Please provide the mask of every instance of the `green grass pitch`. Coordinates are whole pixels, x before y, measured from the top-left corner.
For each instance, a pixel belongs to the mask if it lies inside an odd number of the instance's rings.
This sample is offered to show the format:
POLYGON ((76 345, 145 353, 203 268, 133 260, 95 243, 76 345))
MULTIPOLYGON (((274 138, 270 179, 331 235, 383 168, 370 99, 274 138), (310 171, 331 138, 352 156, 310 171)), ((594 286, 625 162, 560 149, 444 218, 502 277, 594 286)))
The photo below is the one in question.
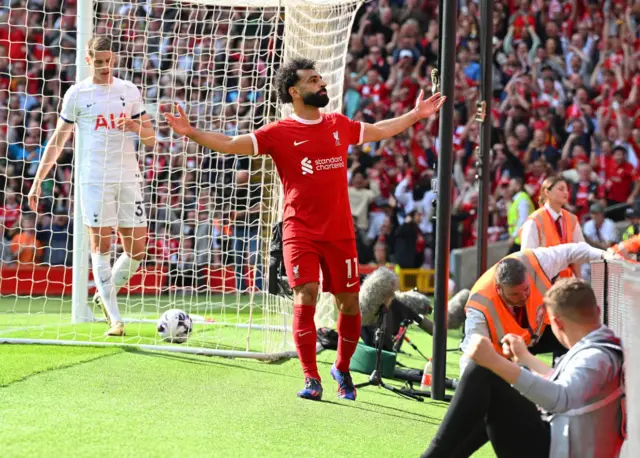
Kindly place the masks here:
MULTIPOLYGON (((428 400, 422 403, 401 398, 387 391, 373 387, 359 389, 357 402, 336 400, 336 385, 328 373, 336 352, 325 351, 317 355, 325 393, 323 402, 302 401, 294 395, 303 383, 298 359, 270 363, 248 360, 154 352, 118 347, 103 348, 0 344, 0 456, 5 457, 309 457, 417 457, 430 442, 449 404, 428 400)), ((0 302, 0 336, 52 338, 59 332, 62 338, 97 337, 105 328, 104 322, 78 326, 57 323, 70 318, 68 304, 58 300, 34 298, 31 302, 4 297, 0 302)), ((214 328, 195 330, 194 338, 215 347, 244 349, 243 333, 214 328)), ((136 328, 128 343, 152 343, 154 338, 153 324, 136 328)), ((417 329, 411 329, 410 336, 424 354, 431 354, 431 337, 417 329)), ((421 367, 425 362, 407 346, 410 355, 402 355, 399 360, 408 366, 421 367)), ((449 376, 457 376, 459 353, 448 352, 447 372, 449 376)), ((228 322, 247 320, 248 311, 227 315, 223 319, 228 322)), ((494 457, 491 446, 487 445, 473 456, 494 457)), ((456 347, 460 336, 453 333, 449 338, 449 348, 456 347)), ((365 374, 353 374, 356 383, 368 380, 365 374)), ((220 320, 222 311, 211 309, 210 314, 220 320)), ((386 380, 398 387, 402 383, 386 380)))

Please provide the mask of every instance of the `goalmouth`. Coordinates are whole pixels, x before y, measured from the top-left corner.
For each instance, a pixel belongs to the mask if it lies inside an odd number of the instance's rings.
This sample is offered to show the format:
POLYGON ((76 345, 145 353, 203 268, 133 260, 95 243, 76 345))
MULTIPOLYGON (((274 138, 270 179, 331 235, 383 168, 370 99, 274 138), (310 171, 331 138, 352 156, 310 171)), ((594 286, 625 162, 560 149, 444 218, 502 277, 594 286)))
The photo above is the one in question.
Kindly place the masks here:
MULTIPOLYGON (((163 107, 181 104, 194 124, 200 128, 235 135, 248 133, 291 112, 289 107, 278 104, 272 82, 281 63, 295 57, 312 57, 326 82, 330 101, 326 112, 341 111, 347 51, 355 15, 364 0, 204 0, 144 3, 101 0, 70 2, 63 0, 56 22, 52 15, 26 8, 11 8, 12 21, 26 25, 28 40, 37 35, 50 44, 39 61, 31 59, 24 69, 40 76, 28 119, 37 119, 43 132, 50 130, 50 118, 56 119, 63 95, 73 83, 91 76, 85 60, 88 40, 95 35, 109 35, 116 48, 115 76, 133 83, 140 89, 147 113, 152 117, 159 142, 153 150, 138 142, 138 154, 143 180, 144 202, 148 223, 147 257, 128 285, 118 293, 119 308, 126 323, 126 337, 105 338, 106 323, 99 309, 94 307, 88 231, 82 223, 81 186, 75 186, 75 173, 82 165, 82 140, 76 136, 50 174, 48 190, 43 191, 43 205, 33 223, 50 237, 39 250, 35 264, 18 262, 0 267, 0 343, 112 346, 133 346, 143 349, 272 360, 296 355, 290 330, 293 304, 288 298, 267 294, 271 229, 282 213, 282 188, 270 158, 239 158, 213 152, 172 134, 162 116, 163 107), (182 345, 164 343, 157 334, 154 323, 169 308, 182 308, 194 318, 194 331, 190 339, 182 345), (74 243, 60 249, 60 232, 74 243), (252 199, 260 200, 257 212, 252 199)), ((332 326, 335 318, 332 299, 323 293, 317 309, 317 326, 332 326)), ((29 188, 11 189, 12 177, 28 182, 33 177, 18 175, 17 167, 3 191, 24 201, 29 188)), ((33 216, 23 213, 10 232, 19 234, 33 216)), ((112 264, 123 249, 115 233, 112 239, 112 264)), ((20 142, 26 145, 30 142, 25 124, 20 142)), ((30 89, 17 87, 21 97, 30 89)))

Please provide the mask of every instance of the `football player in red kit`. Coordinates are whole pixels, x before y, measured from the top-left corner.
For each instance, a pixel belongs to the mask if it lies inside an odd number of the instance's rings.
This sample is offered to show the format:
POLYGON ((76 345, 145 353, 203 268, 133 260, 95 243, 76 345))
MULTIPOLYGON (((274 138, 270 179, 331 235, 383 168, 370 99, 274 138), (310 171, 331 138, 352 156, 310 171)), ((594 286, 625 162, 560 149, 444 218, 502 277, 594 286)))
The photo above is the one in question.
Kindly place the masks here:
POLYGON ((181 107, 176 106, 179 116, 165 113, 166 120, 175 132, 215 151, 240 155, 270 155, 275 163, 284 188, 283 249, 287 276, 294 293, 293 335, 305 378, 305 386, 297 396, 320 401, 323 392, 316 362, 316 329, 314 321, 315 306, 318 295, 320 268, 323 275, 323 290, 333 293, 339 311, 337 330, 339 335, 337 357, 330 374, 338 383, 338 397, 355 401, 356 393, 349 371, 350 361, 359 339, 361 323, 358 295, 360 286, 355 236, 348 194, 347 171, 347 154, 349 145, 376 142, 395 135, 440 110, 445 100, 439 93, 425 100, 421 91, 414 109, 399 117, 372 124, 353 121, 338 113, 324 114, 319 110, 329 103, 327 84, 316 70, 314 61, 302 58, 290 61, 279 69, 275 83, 279 98, 284 103, 292 103, 294 113, 288 118, 271 123, 250 134, 230 137, 217 133, 202 131, 192 127, 181 107))

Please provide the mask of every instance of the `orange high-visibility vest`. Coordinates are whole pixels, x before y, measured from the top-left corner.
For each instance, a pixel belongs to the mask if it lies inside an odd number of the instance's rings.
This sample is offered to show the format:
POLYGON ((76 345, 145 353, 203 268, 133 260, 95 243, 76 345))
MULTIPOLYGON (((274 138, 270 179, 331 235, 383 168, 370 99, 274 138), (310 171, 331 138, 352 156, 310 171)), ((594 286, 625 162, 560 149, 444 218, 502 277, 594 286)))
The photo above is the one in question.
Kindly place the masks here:
MULTIPOLYGON (((533 220, 537 228, 539 239, 539 247, 552 247, 568 243, 574 243, 573 236, 575 229, 579 224, 577 217, 573 214, 564 209, 561 210, 561 225, 563 233, 562 239, 557 230, 555 222, 548 211, 545 207, 541 207, 529 216, 527 220, 533 220)), ((574 273, 570 266, 559 274, 559 278, 570 278, 574 276, 574 273)))
POLYGON ((612 247, 612 249, 615 253, 619 253, 624 256, 628 255, 633 253, 640 252, 640 234, 632 237, 612 247))
POLYGON ((543 300, 545 294, 552 284, 542 269, 535 255, 531 249, 526 249, 508 256, 520 260, 526 266, 531 293, 525 305, 529 324, 527 329, 522 328, 517 322, 509 309, 500 298, 495 280, 495 265, 481 276, 472 289, 466 308, 472 308, 482 313, 487 321, 492 343, 498 352, 502 355, 502 338, 508 334, 520 335, 529 346, 536 343, 549 323, 545 311, 543 300))

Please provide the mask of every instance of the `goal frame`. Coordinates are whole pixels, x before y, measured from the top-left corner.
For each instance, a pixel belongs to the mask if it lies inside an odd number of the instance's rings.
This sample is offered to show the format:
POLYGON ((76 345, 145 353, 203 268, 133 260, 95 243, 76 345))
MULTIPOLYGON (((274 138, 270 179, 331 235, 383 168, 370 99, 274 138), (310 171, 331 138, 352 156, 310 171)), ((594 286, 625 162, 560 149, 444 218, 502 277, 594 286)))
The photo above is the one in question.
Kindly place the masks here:
MULTIPOLYGON (((277 340, 285 344, 269 351, 249 351, 249 344, 246 351, 189 346, 96 341, 7 337, 0 337, 0 343, 100 347, 124 347, 191 354, 271 360, 296 357, 296 350, 290 350, 291 327, 287 323, 287 314, 282 312, 282 320, 276 319, 274 324, 268 326, 256 324, 251 319, 245 324, 218 323, 222 326, 232 325, 239 329, 258 330, 266 328, 283 333, 277 340)), ((327 42, 331 46, 344 46, 340 56, 333 61, 339 63, 334 74, 344 75, 349 33, 353 27, 357 11, 366 0, 179 0, 184 4, 227 7, 277 8, 281 14, 292 8, 294 13, 310 19, 312 25, 321 22, 308 15, 315 5, 322 8, 349 8, 347 16, 346 10, 341 10, 341 30, 348 34, 339 41, 327 42)), ((89 295, 89 263, 90 253, 88 228, 83 224, 73 224, 71 314, 71 324, 78 324, 105 321, 100 317, 94 316, 89 295)), ((89 41, 93 37, 95 1, 78 1, 76 17, 76 28, 77 34, 75 64, 77 83, 91 76, 91 70, 86 60, 89 41)), ((278 64, 300 53, 298 47, 287 46, 288 36, 288 27, 285 23, 281 37, 283 41, 282 53, 279 57, 278 64)), ((73 207, 73 221, 84 221, 80 196, 81 188, 75 179, 72 196, 76 203, 73 207)), ((293 304, 290 298, 270 295, 265 301, 276 306, 278 310, 291 309, 293 304)), ((334 82, 337 89, 331 110, 340 110, 342 106, 343 77, 334 82)), ((280 188, 277 201, 273 203, 272 214, 282 216, 282 193, 280 188)), ((81 154, 74 154, 73 159, 74 176, 82 167, 84 159, 81 154)), ((326 292, 319 296, 318 310, 330 304, 332 310, 333 301, 329 301, 326 292)), ((282 118, 290 112, 289 108, 276 103, 276 118, 282 118)), ((74 135, 74 151, 83 150, 83 141, 81 135, 74 135)), ((326 51, 327 46, 323 44, 317 49, 326 51)), ((263 260, 263 265, 268 268, 268 261, 263 260)), ((247 334, 247 345, 250 338, 247 334)))

